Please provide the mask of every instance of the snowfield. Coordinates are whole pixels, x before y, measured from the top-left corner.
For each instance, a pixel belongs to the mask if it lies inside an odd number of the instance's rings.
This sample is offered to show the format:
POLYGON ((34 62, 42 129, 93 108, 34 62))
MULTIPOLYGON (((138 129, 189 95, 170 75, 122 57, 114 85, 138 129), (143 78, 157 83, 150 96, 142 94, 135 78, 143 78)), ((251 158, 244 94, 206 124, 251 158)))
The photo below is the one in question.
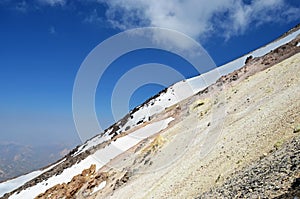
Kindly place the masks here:
MULTIPOLYGON (((116 140, 116 141, 104 148, 99 150, 94 154, 89 156, 85 159, 78 163, 66 169, 59 175, 50 177, 49 179, 29 188, 22 191, 18 194, 13 194, 10 198, 22 199, 27 198, 33 198, 50 188, 57 184, 66 183, 70 181, 74 176, 80 174, 84 168, 89 168, 91 164, 95 164, 97 169, 98 169, 106 164, 112 159, 129 149, 135 145, 142 140, 150 136, 155 134, 164 129, 168 127, 168 124, 175 119, 171 117, 164 120, 152 123, 144 127, 137 130, 131 134, 127 135, 116 140)), ((16 184, 20 184, 19 180, 22 180, 19 178, 15 179, 16 184)), ((23 178, 23 183, 33 178, 24 179, 23 178)), ((14 185, 14 188, 11 186, 13 189, 19 187, 14 185)))
POLYGON ((9 180, 0 184, 0 197, 1 197, 6 193, 8 193, 21 186, 27 182, 35 178, 45 172, 50 170, 65 160, 66 159, 64 159, 59 162, 43 170, 40 170, 36 171, 23 175, 11 180, 9 180))
MULTIPOLYGON (((262 56, 279 47, 289 42, 295 38, 300 34, 300 30, 298 30, 280 39, 243 56, 237 59, 226 64, 216 68, 208 72, 192 78, 185 80, 183 80, 169 87, 165 93, 161 93, 159 96, 151 100, 146 104, 142 106, 138 107, 138 110, 132 114, 130 119, 122 126, 120 128, 117 132, 119 134, 125 131, 129 128, 130 129, 139 125, 149 120, 152 116, 161 112, 166 108, 176 104, 181 101, 191 96, 204 89, 210 85, 216 82, 221 76, 226 75, 242 67, 245 63, 247 57, 252 56, 253 58, 262 56)), ((103 135, 97 136, 80 147, 75 155, 79 154, 86 150, 103 142, 111 139, 112 136, 108 135, 112 129, 108 129, 108 131, 103 135)))

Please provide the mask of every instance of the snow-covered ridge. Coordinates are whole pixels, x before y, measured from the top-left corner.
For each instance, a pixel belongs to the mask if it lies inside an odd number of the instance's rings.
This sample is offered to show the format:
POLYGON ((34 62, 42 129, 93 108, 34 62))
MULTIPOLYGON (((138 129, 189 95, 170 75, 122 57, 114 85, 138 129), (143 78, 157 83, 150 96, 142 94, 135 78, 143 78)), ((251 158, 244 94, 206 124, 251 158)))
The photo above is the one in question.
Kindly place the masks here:
POLYGON ((297 37, 300 33, 300 29, 299 29, 267 45, 260 48, 237 59, 226 64, 216 68, 208 72, 192 78, 178 82, 166 89, 161 92, 157 95, 153 97, 143 104, 137 107, 121 120, 111 127, 107 129, 104 133, 99 135, 88 141, 79 148, 75 155, 87 150, 105 141, 109 140, 113 137, 119 134, 150 120, 154 115, 159 113, 165 109, 195 94, 216 82, 220 77, 228 74, 240 68, 245 65, 246 59, 250 56, 254 57, 253 58, 262 56, 279 47, 291 41, 297 37))
POLYGON ((239 58, 208 72, 199 76, 188 79, 187 81, 192 87, 195 93, 199 92, 199 91, 204 89, 207 86, 202 84, 203 80, 202 79, 206 80, 207 85, 210 85, 216 82, 220 77, 228 74, 240 68, 245 65, 246 59, 251 56, 254 58, 256 57, 260 57, 281 46, 291 41, 297 37, 300 33, 300 29, 288 35, 265 46, 258 49, 239 58))

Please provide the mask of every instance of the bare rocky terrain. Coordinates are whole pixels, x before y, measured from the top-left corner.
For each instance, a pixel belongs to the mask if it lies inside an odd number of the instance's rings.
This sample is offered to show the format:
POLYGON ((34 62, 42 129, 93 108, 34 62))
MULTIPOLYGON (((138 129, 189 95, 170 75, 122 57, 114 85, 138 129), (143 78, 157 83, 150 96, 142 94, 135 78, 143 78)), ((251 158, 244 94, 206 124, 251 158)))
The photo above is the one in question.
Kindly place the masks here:
POLYGON ((152 136, 140 142, 132 148, 113 159, 105 166, 99 169, 93 165, 83 170, 81 174, 74 176, 70 182, 56 185, 35 198, 292 198, 299 197, 299 182, 300 172, 299 168, 300 116, 300 49, 299 44, 299 35, 296 39, 274 50, 262 57, 254 58, 249 57, 244 67, 228 75, 222 77, 214 84, 193 96, 171 107, 167 108, 161 113, 156 115, 149 121, 120 135, 116 135, 114 139, 92 148, 77 156, 73 157, 75 149, 67 155, 63 163, 24 185, 11 193, 4 196, 6 198, 36 183, 41 182, 53 175, 57 175, 64 169, 79 162, 84 158, 121 137, 150 123, 170 117, 174 118, 167 128, 152 136))
POLYGON ((233 174, 234 177, 228 177, 221 187, 213 188, 208 192, 201 194, 200 198, 252 198, 295 198, 300 196, 300 135, 297 135, 294 139, 285 143, 277 142, 270 155, 261 156, 261 159, 233 174))

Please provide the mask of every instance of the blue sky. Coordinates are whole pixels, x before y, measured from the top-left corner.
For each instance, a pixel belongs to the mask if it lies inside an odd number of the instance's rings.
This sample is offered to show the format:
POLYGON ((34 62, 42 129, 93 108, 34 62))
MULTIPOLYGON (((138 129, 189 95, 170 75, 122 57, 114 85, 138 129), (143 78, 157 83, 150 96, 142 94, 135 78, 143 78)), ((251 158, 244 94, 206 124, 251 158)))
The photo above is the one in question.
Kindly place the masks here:
MULTIPOLYGON (((217 65, 221 65, 261 46, 275 39, 282 34, 299 23, 300 4, 299 0, 226 0, 222 1, 216 0, 205 1, 197 0, 182 1, 178 0, 155 1, 117 0, 106 1, 102 0, 91 0, 87 1, 79 0, 2 0, 0 4, 0 107, 0 142, 7 142, 12 141, 27 144, 46 143, 68 143, 74 145, 80 142, 72 119, 72 90, 77 71, 88 53, 101 42, 113 35, 130 28, 151 26, 169 28, 182 32, 200 42, 214 60, 217 65)), ((96 101, 97 113, 100 121, 105 127, 113 122, 111 112, 106 108, 110 106, 109 98, 115 83, 122 74, 140 64, 156 62, 168 65, 181 72, 187 78, 197 75, 196 71, 188 67, 189 63, 177 56, 158 50, 145 50, 131 53, 115 61, 99 84, 96 101)), ((163 88, 158 85, 148 85, 141 88, 132 96, 130 107, 131 109, 163 88)))

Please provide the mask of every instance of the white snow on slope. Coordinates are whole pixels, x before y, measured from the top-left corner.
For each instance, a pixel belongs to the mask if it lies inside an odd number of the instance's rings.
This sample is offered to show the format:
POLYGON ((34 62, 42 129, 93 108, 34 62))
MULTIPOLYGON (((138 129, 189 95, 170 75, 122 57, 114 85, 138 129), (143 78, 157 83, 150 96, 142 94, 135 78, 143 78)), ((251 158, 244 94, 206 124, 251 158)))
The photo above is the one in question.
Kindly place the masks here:
POLYGON ((16 178, 0 184, 0 196, 1 198, 4 194, 14 190, 15 188, 19 187, 30 180, 42 174, 42 171, 38 170, 16 178))
POLYGON ((285 37, 271 43, 248 54, 242 57, 231 62, 220 67, 219 68, 220 72, 223 74, 227 74, 242 67, 244 64, 246 60, 246 58, 252 55, 254 57, 258 57, 262 56, 279 47, 291 41, 297 37, 300 32, 300 30, 298 30, 290 34, 285 37))
POLYGON ((155 99, 152 99, 148 104, 141 107, 138 111, 133 114, 133 119, 128 121, 119 131, 120 134, 128 126, 132 127, 137 126, 137 122, 143 120, 148 120, 148 118, 160 112, 166 108, 171 106, 191 96, 204 89, 210 85, 216 82, 221 76, 226 75, 244 66, 246 60, 248 56, 258 57, 262 56, 279 47, 289 42, 295 38, 300 34, 300 29, 290 34, 285 37, 271 43, 237 59, 228 63, 208 72, 198 76, 185 80, 179 82, 168 88, 166 93, 163 93, 155 99))
MULTIPOLYGON (((139 107, 139 110, 132 114, 132 118, 129 118, 125 125, 121 126, 117 133, 119 134, 126 131, 126 128, 133 128, 146 121, 149 121, 149 118, 156 114, 160 113, 162 111, 166 108, 176 104, 181 101, 191 96, 204 89, 210 85, 215 83, 221 76, 226 75, 244 66, 246 60, 248 56, 258 57, 262 56, 279 47, 284 44, 288 43, 295 38, 300 34, 300 30, 298 30, 280 39, 243 56, 237 59, 201 75, 185 80, 179 82, 173 85, 167 89, 166 93, 163 93, 143 106, 139 107)), ((97 136, 83 145, 77 151, 76 155, 90 148, 103 142, 104 141, 108 140, 112 137, 105 133, 105 135, 101 135, 97 136)))
POLYGON ((40 170, 34 171, 30 173, 23 175, 11 180, 6 181, 0 184, 0 197, 1 197, 6 193, 10 192, 26 183, 27 182, 31 180, 45 172, 50 170, 56 166, 57 165, 64 161, 66 159, 64 159, 59 162, 43 170, 40 170))
POLYGON ((97 187, 95 187, 93 191, 90 195, 91 195, 97 192, 102 189, 106 186, 106 181, 101 182, 97 187))
POLYGON ((109 135, 109 133, 110 133, 112 129, 110 129, 103 135, 99 135, 83 144, 78 148, 77 152, 72 155, 72 156, 76 156, 81 153, 89 149, 102 143, 111 139, 112 135, 109 135))
POLYGON ((290 34, 285 37, 271 43, 254 51, 243 56, 237 59, 219 67, 206 73, 196 77, 188 79, 186 83, 190 84, 194 91, 196 93, 202 90, 208 86, 216 82, 221 76, 226 75, 240 68, 245 65, 246 58, 250 56, 257 57, 258 57, 262 56, 279 47, 291 41, 297 37, 300 33, 300 29, 290 34), (206 85, 203 84, 203 79, 207 80, 206 81, 206 85))
POLYGON ((95 152, 95 154, 89 156, 85 159, 78 163, 66 169, 59 175, 50 177, 48 180, 41 182, 34 186, 26 189, 22 191, 18 194, 14 194, 9 198, 20 199, 28 198, 33 198, 50 188, 57 184, 66 183, 70 181, 74 176, 79 174, 85 169, 90 168, 91 164, 95 164, 97 169, 101 168, 103 166, 109 162, 109 161, 135 145, 142 140, 152 135, 153 135, 166 128, 168 125, 175 118, 170 118, 152 123, 144 127, 137 130, 131 134, 125 136, 117 139, 116 141, 106 147, 95 152))

